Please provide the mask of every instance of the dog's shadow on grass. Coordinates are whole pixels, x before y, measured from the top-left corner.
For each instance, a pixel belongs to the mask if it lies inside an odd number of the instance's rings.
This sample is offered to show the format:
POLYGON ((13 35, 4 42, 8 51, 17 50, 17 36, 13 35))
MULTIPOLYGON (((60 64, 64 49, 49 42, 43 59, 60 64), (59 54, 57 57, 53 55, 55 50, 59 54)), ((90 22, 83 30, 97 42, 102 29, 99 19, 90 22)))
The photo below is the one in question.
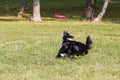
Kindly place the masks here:
POLYGON ((71 58, 66 57, 63 57, 59 58, 56 59, 60 60, 58 59, 67 60, 73 61, 81 59, 83 57, 69 57, 71 58))

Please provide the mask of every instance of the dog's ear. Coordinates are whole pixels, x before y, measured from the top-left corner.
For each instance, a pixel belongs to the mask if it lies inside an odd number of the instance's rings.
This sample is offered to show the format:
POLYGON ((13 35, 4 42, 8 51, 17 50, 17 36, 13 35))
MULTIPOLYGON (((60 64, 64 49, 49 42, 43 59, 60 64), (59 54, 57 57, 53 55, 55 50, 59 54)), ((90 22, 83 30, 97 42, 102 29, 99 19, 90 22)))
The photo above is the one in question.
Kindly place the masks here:
POLYGON ((64 33, 67 33, 67 30, 64 30, 64 33))
POLYGON ((67 33, 67 31, 65 29, 63 32, 63 35, 66 35, 67 33))

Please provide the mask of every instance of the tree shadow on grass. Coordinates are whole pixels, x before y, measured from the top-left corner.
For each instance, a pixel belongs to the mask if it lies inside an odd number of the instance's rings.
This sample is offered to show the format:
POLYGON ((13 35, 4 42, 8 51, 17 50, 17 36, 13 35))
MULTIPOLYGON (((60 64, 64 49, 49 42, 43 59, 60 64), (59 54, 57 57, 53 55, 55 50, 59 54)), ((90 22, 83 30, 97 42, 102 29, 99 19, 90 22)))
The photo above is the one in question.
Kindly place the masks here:
POLYGON ((11 18, 13 17, 9 18, 0 18, 0 22, 12 22, 25 21, 30 21, 30 19, 27 19, 23 18, 25 19, 22 18, 20 19, 16 17, 17 18, 11 18))
POLYGON ((42 17, 48 18, 48 19, 52 18, 52 20, 55 20, 53 18, 56 18, 54 16, 56 15, 54 14, 59 14, 63 15, 67 17, 66 19, 70 20, 68 19, 72 20, 70 19, 75 20, 80 20, 81 21, 85 19, 85 15, 83 14, 85 14, 85 10, 84 9, 86 8, 82 7, 65 7, 67 8, 63 7, 58 7, 56 8, 43 8, 41 9, 41 13, 42 17))
MULTIPOLYGON (((30 15, 29 17, 30 14, 27 14, 23 15, 23 18, 18 18, 17 15, 19 11, 19 8, 17 7, 13 8, 9 7, 0 7, 0 21, 5 21, 3 22, 8 21, 23 21, 21 20, 25 21, 23 20, 29 20, 30 19, 30 15)), ((26 11, 29 13, 31 12, 26 11)))
MULTIPOLYGON (((85 7, 52 7, 48 8, 49 7, 45 8, 41 8, 41 12, 42 20, 44 21, 48 21, 63 20, 61 19, 57 19, 53 16, 56 14, 61 14, 66 16, 67 18, 64 20, 73 20, 82 21, 86 19, 85 16, 85 7)), ((114 6, 112 5, 114 4, 109 4, 113 6, 111 7, 108 7, 107 11, 106 12, 104 18, 103 16, 103 21, 109 21, 116 24, 120 24, 120 17, 119 13, 116 12, 120 12, 120 9, 117 8, 120 6, 114 6), (116 7, 115 9, 113 8, 116 7)), ((19 12, 19 8, 0 8, 0 15, 1 17, 8 16, 15 16, 17 17, 17 13, 19 12)), ((23 20, 29 21, 32 15, 31 12, 32 14, 32 10, 29 8, 25 10, 25 14, 24 14, 22 19, 20 18, 21 19, 17 18, 13 19, 11 18, 12 19, 7 18, 9 19, 0 18, 0 21, 25 21, 23 20)), ((101 7, 98 6, 97 8, 96 15, 96 17, 101 10, 101 7)))
MULTIPOLYGON (((53 21, 56 20, 54 16, 56 14, 61 14, 66 16, 67 18, 66 19, 70 20, 68 19, 72 20, 70 19, 74 20, 78 20, 83 21, 81 20, 85 19, 85 15, 83 14, 85 14, 85 10, 84 9, 86 8, 82 7, 65 7, 67 8, 63 7, 57 7, 53 8, 41 8, 41 15, 43 19, 43 22, 45 19, 45 21, 49 20, 53 21)), ((0 12, 0 16, 4 16, 2 17, 7 16, 17 16, 18 11, 19 12, 18 8, 12 9, 14 8, 10 9, 12 8, 8 9, 10 8, 0 8, 1 11, 4 11, 2 12, 0 12)), ((30 20, 30 19, 32 15, 31 12, 32 14, 32 10, 31 9, 27 9, 26 11, 25 9, 25 15, 24 13, 23 18, 30 20), (27 14, 29 15, 26 15, 27 14)), ((15 19, 0 19, 0 21, 20 21, 17 19, 13 20, 15 19)))
POLYGON ((3 19, 0 18, 1 23, 2 21, 5 22, 16 21, 20 21, 17 19, 5 19, 1 18, 3 19))

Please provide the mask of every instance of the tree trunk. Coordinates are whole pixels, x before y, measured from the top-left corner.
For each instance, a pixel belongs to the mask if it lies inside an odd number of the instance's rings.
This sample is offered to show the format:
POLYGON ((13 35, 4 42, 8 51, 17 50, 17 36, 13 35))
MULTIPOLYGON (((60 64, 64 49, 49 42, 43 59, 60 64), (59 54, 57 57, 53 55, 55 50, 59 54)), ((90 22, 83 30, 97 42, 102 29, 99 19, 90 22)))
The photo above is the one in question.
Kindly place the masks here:
POLYGON ((108 5, 108 1, 110 0, 104 0, 104 4, 102 10, 97 17, 98 18, 95 18, 93 22, 97 22, 101 21, 102 18, 106 11, 108 5))
POLYGON ((40 1, 38 0, 33 0, 33 17, 31 18, 31 22, 32 21, 36 22, 41 21, 40 8, 40 1))
POLYGON ((28 0, 24 0, 24 2, 20 10, 20 12, 19 12, 17 17, 21 18, 23 15, 23 14, 28 2, 28 0))
POLYGON ((91 22, 94 18, 94 16, 96 5, 96 0, 87 0, 86 5, 86 18, 87 20, 91 20, 91 22))

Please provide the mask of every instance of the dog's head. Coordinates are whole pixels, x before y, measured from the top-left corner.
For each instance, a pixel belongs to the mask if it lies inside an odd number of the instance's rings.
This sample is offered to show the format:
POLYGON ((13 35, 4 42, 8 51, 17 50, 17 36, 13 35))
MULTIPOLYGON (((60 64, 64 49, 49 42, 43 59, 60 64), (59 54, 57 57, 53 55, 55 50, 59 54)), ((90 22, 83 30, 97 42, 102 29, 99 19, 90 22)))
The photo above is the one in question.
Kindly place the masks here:
POLYGON ((74 37, 75 36, 70 35, 67 31, 64 31, 63 34, 63 40, 67 40, 72 41, 74 37))

